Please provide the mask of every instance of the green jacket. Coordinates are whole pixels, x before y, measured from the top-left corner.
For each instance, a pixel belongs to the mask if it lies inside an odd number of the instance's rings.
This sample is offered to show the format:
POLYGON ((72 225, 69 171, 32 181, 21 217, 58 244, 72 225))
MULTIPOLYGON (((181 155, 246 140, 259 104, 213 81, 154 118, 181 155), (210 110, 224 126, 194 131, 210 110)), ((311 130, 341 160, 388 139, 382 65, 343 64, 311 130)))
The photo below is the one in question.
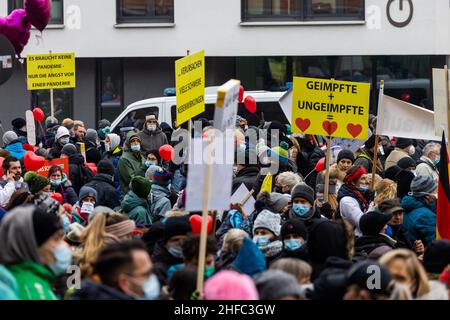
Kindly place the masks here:
POLYGON ((128 193, 129 189, 129 184, 131 180, 134 176, 140 176, 144 177, 146 169, 145 164, 145 158, 140 153, 136 153, 131 151, 129 142, 134 136, 140 139, 138 134, 132 131, 127 134, 126 140, 124 146, 124 150, 122 155, 118 163, 119 179, 120 184, 123 194, 128 193))
POLYGON ((55 276, 51 270, 44 266, 30 261, 24 261, 8 266, 9 271, 13 274, 17 282, 19 291, 18 294, 20 300, 58 300, 52 289, 52 285, 55 280, 55 276))
POLYGON ((130 191, 124 198, 122 202, 122 211, 126 213, 130 219, 134 220, 137 225, 142 224, 147 225, 151 225, 152 223, 149 210, 149 206, 146 200, 137 196, 133 191, 130 191))
POLYGON ((0 265, 0 300, 18 300, 18 288, 17 283, 14 277, 8 269, 7 269, 2 265, 0 265))

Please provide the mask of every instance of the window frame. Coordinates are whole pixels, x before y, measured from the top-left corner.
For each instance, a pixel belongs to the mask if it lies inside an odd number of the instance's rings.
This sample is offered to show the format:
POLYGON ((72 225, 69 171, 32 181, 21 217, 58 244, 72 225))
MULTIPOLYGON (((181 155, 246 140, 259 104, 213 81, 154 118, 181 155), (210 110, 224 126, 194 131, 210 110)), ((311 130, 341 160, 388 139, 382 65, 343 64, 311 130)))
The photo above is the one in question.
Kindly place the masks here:
POLYGON ((358 14, 344 14, 343 12, 337 13, 341 10, 343 10, 343 2, 346 0, 336 0, 337 4, 337 8, 338 12, 334 15, 333 14, 329 15, 317 15, 312 12, 312 0, 305 0, 304 12, 303 13, 305 21, 361 21, 365 20, 365 0, 363 0, 362 7, 362 12, 358 14))
MULTIPOLYGON (((121 4, 122 0, 116 0, 116 24, 143 23, 150 23, 148 24, 157 23, 174 23, 175 0, 171 0, 172 2, 172 11, 170 16, 152 16, 146 15, 148 16, 130 17, 123 17, 121 14, 121 4)), ((147 0, 149 4, 153 3, 154 5, 155 0, 147 0)))
MULTIPOLYGON (((62 2, 61 11, 61 18, 57 18, 51 17, 50 22, 49 20, 49 25, 63 25, 64 23, 64 4, 65 6, 64 0, 59 0, 62 2)), ((14 2, 16 1, 12 0, 8 0, 8 14, 10 14, 13 10, 17 9, 21 9, 15 7, 14 2)), ((24 0, 19 0, 22 1, 22 6, 21 8, 24 8, 24 0)))
MULTIPOLYGON (((56 98, 57 92, 59 90, 69 90, 71 93, 71 98, 69 102, 70 107, 69 105, 68 116, 66 117, 73 118, 74 112, 75 89, 76 88, 65 88, 63 89, 54 89, 54 98, 56 98)), ((38 92, 42 91, 46 91, 50 96, 50 89, 43 89, 41 90, 35 90, 31 91, 30 100, 31 98, 31 105, 36 106, 42 105, 39 99, 38 98, 38 92)), ((61 121, 64 119, 58 119, 61 121)), ((55 117, 57 116, 56 114, 55 117)))

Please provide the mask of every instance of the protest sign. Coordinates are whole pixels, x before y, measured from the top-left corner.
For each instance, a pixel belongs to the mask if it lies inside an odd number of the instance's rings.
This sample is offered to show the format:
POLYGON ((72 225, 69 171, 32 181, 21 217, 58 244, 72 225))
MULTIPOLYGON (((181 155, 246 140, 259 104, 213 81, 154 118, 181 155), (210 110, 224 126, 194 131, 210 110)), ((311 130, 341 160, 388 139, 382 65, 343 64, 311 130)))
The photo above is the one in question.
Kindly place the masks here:
POLYGON ((35 121, 33 113, 31 110, 27 110, 25 114, 26 122, 27 140, 30 145, 35 146, 36 144, 36 134, 35 121))
POLYGON ((446 131, 446 135, 447 139, 449 135, 448 129, 449 127, 449 123, 450 111, 449 109, 450 99, 449 93, 450 89, 450 84, 448 80, 450 77, 450 71, 447 69, 439 69, 433 68, 433 92, 434 110, 435 132, 435 136, 442 137, 442 131, 445 130, 446 131))
POLYGON ((176 96, 177 106, 177 125, 180 125, 201 113, 205 111, 205 103, 204 99, 205 85, 205 60, 204 51, 201 51, 175 61, 176 96))
POLYGON ((292 115, 292 98, 293 94, 292 92, 292 88, 291 88, 283 94, 279 100, 279 103, 283 112, 290 123, 292 125, 291 117, 292 115))
POLYGON ((28 90, 56 89, 69 88, 73 88, 76 86, 75 65, 75 53, 58 53, 56 54, 49 54, 27 55, 27 82, 28 90))
POLYGON ((300 133, 353 139, 366 140, 367 136, 370 92, 370 85, 366 83, 351 82, 319 79, 298 77, 294 77, 293 86, 292 113, 291 118, 293 132, 300 133))
POLYGON ((247 188, 244 183, 242 183, 232 196, 231 199, 231 204, 237 204, 242 205, 245 215, 250 215, 254 210, 255 198, 254 200, 253 196, 248 196, 250 192, 247 188))
POLYGON ((55 165, 59 166, 67 177, 69 177, 69 159, 67 158, 57 158, 59 159, 47 160, 46 160, 44 164, 41 168, 37 170, 37 173, 42 176, 47 178, 50 168, 55 165))

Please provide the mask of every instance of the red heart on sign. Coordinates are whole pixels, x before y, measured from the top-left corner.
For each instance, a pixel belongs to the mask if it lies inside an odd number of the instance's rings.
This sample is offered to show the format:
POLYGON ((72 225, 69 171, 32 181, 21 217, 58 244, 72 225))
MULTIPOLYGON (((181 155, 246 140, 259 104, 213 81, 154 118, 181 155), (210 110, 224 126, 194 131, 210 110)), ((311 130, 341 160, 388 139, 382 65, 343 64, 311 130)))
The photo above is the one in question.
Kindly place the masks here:
POLYGON ((356 125, 351 123, 347 125, 347 129, 350 134, 355 138, 362 132, 362 126, 359 124, 356 125))
POLYGON ((337 130, 338 124, 335 122, 324 121, 322 125, 323 128, 330 136, 337 130))
POLYGON ((33 152, 31 151, 27 151, 24 156, 23 160, 24 160, 25 167, 27 171, 37 171, 43 167, 45 163, 45 158, 38 156, 33 152))
POLYGON ((311 123, 309 119, 307 119, 297 118, 295 122, 297 127, 303 132, 305 132, 309 127, 311 123))
MULTIPOLYGON (((198 215, 192 215, 189 219, 190 225, 191 223, 192 232, 195 234, 200 234, 201 232, 202 220, 202 216, 198 215)), ((213 220, 210 215, 209 217, 208 215, 207 232, 208 234, 211 233, 213 226, 212 224, 213 220)))

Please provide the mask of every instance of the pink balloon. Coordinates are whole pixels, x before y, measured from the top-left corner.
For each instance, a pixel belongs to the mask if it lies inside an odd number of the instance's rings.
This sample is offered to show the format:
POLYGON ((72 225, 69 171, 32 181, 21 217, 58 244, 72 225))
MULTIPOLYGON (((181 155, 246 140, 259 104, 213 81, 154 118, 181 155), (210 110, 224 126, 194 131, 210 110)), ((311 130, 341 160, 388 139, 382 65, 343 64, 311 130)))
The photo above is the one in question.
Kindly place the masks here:
POLYGON ((24 9, 17 9, 12 11, 10 15, 5 18, 0 18, 0 34, 3 34, 11 43, 14 46, 16 53, 19 57, 30 37, 30 33, 31 25, 27 17, 26 13, 24 9))
POLYGON ((24 5, 25 10, 31 24, 37 29, 42 32, 48 24, 51 18, 51 0, 25 0, 24 5))

